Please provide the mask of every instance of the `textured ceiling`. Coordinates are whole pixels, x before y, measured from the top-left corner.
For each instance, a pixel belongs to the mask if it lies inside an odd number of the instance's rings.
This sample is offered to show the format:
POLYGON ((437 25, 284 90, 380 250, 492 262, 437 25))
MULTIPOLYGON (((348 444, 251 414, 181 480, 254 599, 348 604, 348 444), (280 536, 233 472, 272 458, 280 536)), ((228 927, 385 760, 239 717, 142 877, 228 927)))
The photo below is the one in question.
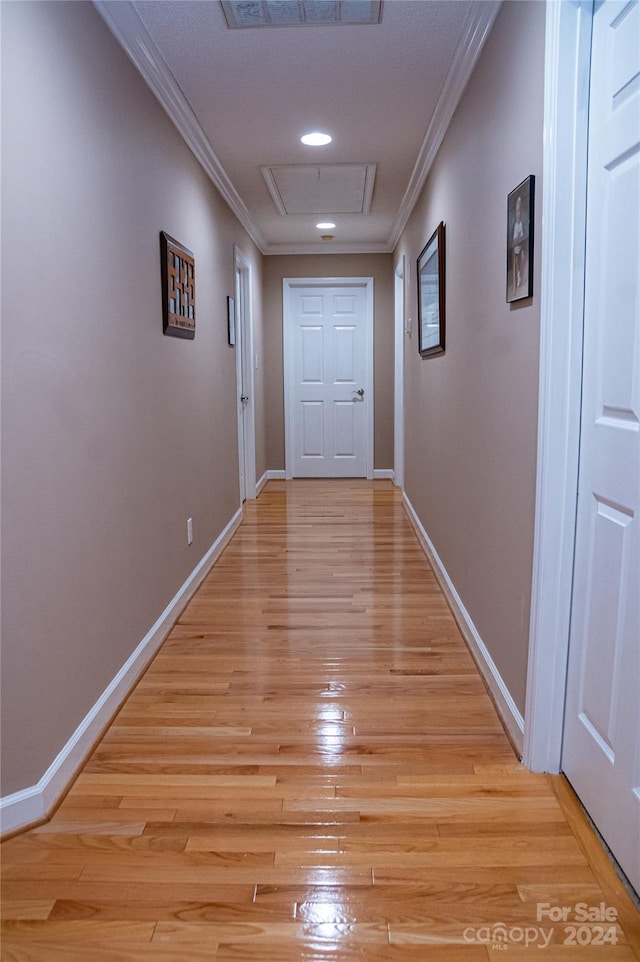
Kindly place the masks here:
MULTIPOLYGON (((96 7, 152 87, 203 164, 264 253, 323 250, 346 251, 392 250, 500 4, 495 0, 384 0, 380 24, 267 29, 229 29, 218 0, 142 0, 96 0, 96 7), (369 213, 341 213, 332 218, 336 223, 330 248, 320 240, 314 213, 282 213, 272 198, 262 168, 356 165, 376 172, 369 213), (310 129, 328 131, 334 139, 326 148, 311 148, 301 145, 299 137, 310 129)), ((303 176, 296 184, 296 210, 320 210, 310 195, 305 207, 303 176)))

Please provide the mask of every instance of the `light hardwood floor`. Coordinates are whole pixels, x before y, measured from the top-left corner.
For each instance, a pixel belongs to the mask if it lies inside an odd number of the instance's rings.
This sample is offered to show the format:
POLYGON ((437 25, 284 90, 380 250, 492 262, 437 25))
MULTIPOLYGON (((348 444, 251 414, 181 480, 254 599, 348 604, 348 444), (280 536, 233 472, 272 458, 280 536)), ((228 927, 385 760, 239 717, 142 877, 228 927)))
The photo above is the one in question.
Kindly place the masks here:
POLYGON ((530 774, 518 763, 393 487, 389 482, 270 482, 257 502, 247 504, 244 523, 112 724, 51 822, 3 844, 3 960, 50 962, 353 962, 487 962, 502 956, 490 941, 507 932, 506 959, 625 962, 640 957, 640 918, 591 832, 564 779, 530 774), (615 913, 618 921, 580 925, 578 903, 615 913), (567 922, 536 917, 541 905, 568 908, 567 922))

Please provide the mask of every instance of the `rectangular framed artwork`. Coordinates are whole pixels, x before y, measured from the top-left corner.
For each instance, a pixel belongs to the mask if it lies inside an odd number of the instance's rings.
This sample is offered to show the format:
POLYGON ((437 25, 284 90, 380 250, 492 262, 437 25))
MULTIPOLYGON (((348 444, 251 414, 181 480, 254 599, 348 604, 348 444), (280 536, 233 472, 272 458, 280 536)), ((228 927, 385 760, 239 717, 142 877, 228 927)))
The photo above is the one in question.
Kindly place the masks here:
POLYGON ((507 205, 507 262, 506 301, 509 303, 533 296, 534 191, 535 183, 535 175, 530 175, 508 194, 507 205))
POLYGON ((160 238, 163 321, 163 334, 170 336, 189 339, 195 338, 196 307, 195 288, 195 261, 193 253, 165 232, 161 230, 160 238))
POLYGON ((445 226, 441 221, 417 259, 419 351, 423 358, 445 353, 445 226))

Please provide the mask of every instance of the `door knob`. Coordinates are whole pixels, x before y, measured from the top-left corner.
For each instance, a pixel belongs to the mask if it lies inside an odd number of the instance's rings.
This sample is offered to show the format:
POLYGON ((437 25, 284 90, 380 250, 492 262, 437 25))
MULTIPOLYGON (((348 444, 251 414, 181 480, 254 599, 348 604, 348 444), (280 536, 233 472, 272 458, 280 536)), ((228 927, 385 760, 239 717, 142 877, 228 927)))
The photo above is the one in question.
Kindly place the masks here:
POLYGON ((240 399, 243 403, 248 401, 249 400, 248 396, 244 395, 241 395, 240 399))
POLYGON ((363 397, 365 393, 364 389, 361 388, 357 390, 357 394, 361 397, 363 397))

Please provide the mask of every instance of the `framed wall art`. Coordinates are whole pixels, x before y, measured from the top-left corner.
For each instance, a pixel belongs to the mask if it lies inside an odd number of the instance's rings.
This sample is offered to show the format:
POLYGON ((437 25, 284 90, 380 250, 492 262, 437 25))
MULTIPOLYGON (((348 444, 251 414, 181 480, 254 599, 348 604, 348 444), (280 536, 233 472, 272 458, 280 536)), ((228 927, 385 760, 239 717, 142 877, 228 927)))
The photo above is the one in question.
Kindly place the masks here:
POLYGON ((231 346, 235 346, 236 342, 236 336, 235 305, 234 298, 227 296, 227 317, 228 339, 228 344, 231 346))
POLYGON ((417 261, 419 350, 421 357, 427 357, 443 353, 445 349, 445 224, 441 221, 420 254, 417 261))
POLYGON ((195 338, 196 308, 195 283, 195 262, 193 253, 165 232, 161 230, 160 236, 163 321, 163 334, 170 336, 191 339, 195 338))
POLYGON ((507 205, 507 261, 506 302, 510 303, 533 295, 534 196, 535 179, 534 175, 530 175, 508 194, 507 205))

